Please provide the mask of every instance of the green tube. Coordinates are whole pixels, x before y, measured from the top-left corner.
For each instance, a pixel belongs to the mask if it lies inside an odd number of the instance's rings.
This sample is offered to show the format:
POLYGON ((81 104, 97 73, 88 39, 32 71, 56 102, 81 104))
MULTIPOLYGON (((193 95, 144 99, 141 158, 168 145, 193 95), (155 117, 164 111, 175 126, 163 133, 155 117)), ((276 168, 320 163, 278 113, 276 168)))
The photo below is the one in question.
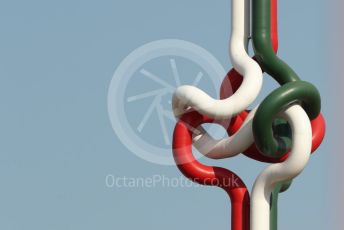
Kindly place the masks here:
POLYGON ((276 133, 276 137, 284 138, 288 138, 288 141, 291 141, 292 135, 291 127, 290 126, 286 120, 279 118, 278 118, 274 120, 272 128, 274 133, 276 133))
POLYGON ((300 104, 306 111, 310 119, 314 118, 320 113, 321 101, 318 90, 311 84, 306 82, 301 81, 297 75, 287 64, 277 57, 273 50, 271 40, 270 16, 271 8, 271 0, 253 0, 252 5, 252 32, 253 46, 256 59, 265 72, 272 76, 282 86, 270 94, 262 103, 259 107, 253 121, 253 131, 257 147, 263 155, 273 157, 279 157, 286 152, 286 145, 275 140, 271 129, 271 125, 276 115, 284 109, 294 103, 300 104))
MULTIPOLYGON (((289 126, 280 122, 280 124, 276 124, 276 115, 284 109, 293 104, 298 104, 302 106, 307 113, 310 119, 314 118, 320 113, 321 101, 318 90, 311 84, 300 80, 298 76, 287 64, 277 57, 272 47, 271 39, 271 0, 253 0, 252 5, 252 32, 253 46, 255 54, 255 58, 265 72, 272 76, 281 86, 270 94, 260 105, 253 120, 253 131, 256 144, 258 149, 263 155, 273 157, 281 157, 284 153, 288 151, 291 143, 291 131, 289 126), (271 124, 275 125, 274 129, 271 128, 271 124), (289 137, 282 137, 285 133, 289 137)), ((270 230, 277 230, 278 216, 278 199, 279 193, 286 191, 291 184, 291 181, 277 183, 271 195, 270 206, 270 230)))
MULTIPOLYGON (((278 203, 279 193, 282 193, 289 189, 292 183, 292 180, 288 180, 290 181, 280 182, 276 184, 270 198, 270 230, 277 230, 278 228, 278 203)), ((292 133, 291 129, 289 125, 286 120, 278 118, 274 120, 273 125, 273 129, 275 132, 278 138, 285 140, 286 146, 289 149, 291 145, 292 133)))
POLYGON ((270 202, 270 230, 277 230, 278 228, 278 201, 279 193, 283 193, 284 192, 291 186, 292 180, 284 182, 282 182, 278 183, 275 187, 271 195, 270 202))
POLYGON ((287 121, 283 119, 279 118, 278 118, 273 121, 272 129, 274 136, 274 137, 278 143, 278 146, 282 146, 280 148, 286 149, 289 150, 291 146, 291 142, 292 134, 291 128, 287 121))
POLYGON ((280 145, 273 135, 273 131, 271 127, 276 115, 281 111, 294 103, 299 104, 304 108, 310 119, 316 118, 320 112, 320 95, 317 89, 310 83, 302 81, 296 81, 285 84, 271 93, 260 105, 253 120, 253 133, 258 149, 266 156, 275 157, 279 157, 289 150, 285 146, 285 144, 280 145))
POLYGON ((278 83, 282 85, 288 82, 300 80, 296 73, 285 63, 277 57, 272 47, 271 39, 271 16, 270 18, 271 10, 271 0, 253 0, 252 11, 252 30, 253 46, 256 60, 260 65, 264 71, 273 77, 278 83))

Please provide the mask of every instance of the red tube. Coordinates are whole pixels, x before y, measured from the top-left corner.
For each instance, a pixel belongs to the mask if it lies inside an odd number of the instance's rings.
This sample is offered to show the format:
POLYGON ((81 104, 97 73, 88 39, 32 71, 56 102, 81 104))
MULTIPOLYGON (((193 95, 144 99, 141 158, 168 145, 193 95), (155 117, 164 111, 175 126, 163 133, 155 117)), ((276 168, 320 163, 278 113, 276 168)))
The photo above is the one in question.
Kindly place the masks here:
MULTIPOLYGON (((226 77, 221 86, 220 98, 223 99, 230 97, 240 86, 244 78, 233 68, 229 72, 226 77)), ((324 137, 326 127, 324 118, 321 113, 317 118, 311 121, 313 137, 312 138, 312 154, 320 145, 324 137)), ((278 7, 277 0, 271 0, 271 42, 274 50, 276 54, 278 50, 278 7)), ((288 157, 288 153, 279 158, 274 158, 266 157, 259 153, 259 151, 254 144, 243 153, 248 157, 263 162, 271 163, 275 163, 284 161, 288 157)), ((237 116, 232 118, 231 124, 228 128, 227 131, 229 135, 232 135, 239 130, 240 127, 248 115, 249 111, 244 111, 237 116)))
MULTIPOLYGON (((220 95, 221 99, 230 97, 233 93, 237 91, 241 84, 243 79, 243 77, 234 70, 232 69, 228 74, 226 78, 221 86, 220 95), (232 90, 227 90, 230 82, 232 90)), ((317 118, 311 121, 312 131, 312 153, 319 147, 322 142, 325 134, 326 127, 324 118, 321 113, 317 118)), ((284 154, 281 158, 276 158, 266 157, 261 154, 254 144, 250 148, 246 150, 243 154, 252 159, 263 162, 269 163, 273 163, 282 162, 288 158, 288 153, 284 154)), ((237 116, 233 118, 235 122, 234 124, 232 121, 227 129, 228 135, 232 135, 237 132, 240 128, 246 117, 249 111, 244 111, 237 116)))
POLYGON ((276 54, 278 50, 278 12, 277 0, 271 0, 271 40, 273 48, 276 54))
POLYGON ((231 226, 231 230, 249 230, 249 200, 250 200, 248 191, 243 181, 234 173, 226 169, 218 167, 204 165, 196 160, 192 152, 192 133, 188 128, 195 128, 205 123, 212 123, 214 121, 195 112, 185 114, 177 124, 174 131, 173 138, 173 152, 175 161, 180 171, 189 179, 202 185, 215 186, 219 187, 225 190, 229 196, 231 201, 231 217, 232 221, 231 226))
MULTIPOLYGON (((191 180, 200 184, 219 187, 225 190, 229 196, 231 201, 231 217, 232 221, 231 226, 231 230, 249 230, 250 208, 250 200, 248 190, 244 183, 236 174, 229 170, 223 168, 211 166, 206 166, 195 159, 192 152, 192 133, 189 129, 190 127, 195 128, 205 123, 214 123, 215 121, 199 114, 195 112, 185 114, 177 124, 174 131, 173 138, 173 152, 175 161, 180 171, 191 180)), ((226 77, 221 87, 221 99, 230 97, 232 94, 228 84, 225 83, 229 81, 234 92, 238 89, 242 82, 243 78, 239 73, 232 69, 226 77)), ((313 135, 312 153, 318 148, 324 138, 325 130, 325 121, 321 114, 311 122, 313 135)), ((277 0, 271 0, 271 40, 274 51, 277 52, 278 48, 277 8, 277 0)), ((284 161, 288 156, 288 152, 282 158, 269 158, 261 155, 254 144, 243 153, 247 156, 258 161, 274 163, 284 161)), ((233 117, 227 130, 228 134, 232 135, 239 130, 242 124, 250 111, 244 111, 237 116, 233 117)))
MULTIPOLYGON (((220 96, 222 100, 223 99, 230 97, 240 86, 243 80, 243 77, 233 68, 232 68, 227 75, 221 86, 220 96)), ((271 43, 276 54, 278 50, 278 15, 277 0, 271 0, 271 43)), ((239 114, 239 115, 232 118, 232 122, 234 119, 234 122, 235 126, 230 126, 228 131, 231 134, 235 133, 240 127, 243 121, 246 117, 248 113, 248 111, 243 111, 243 112, 239 114)), ((253 154, 257 156, 258 153, 253 154)))

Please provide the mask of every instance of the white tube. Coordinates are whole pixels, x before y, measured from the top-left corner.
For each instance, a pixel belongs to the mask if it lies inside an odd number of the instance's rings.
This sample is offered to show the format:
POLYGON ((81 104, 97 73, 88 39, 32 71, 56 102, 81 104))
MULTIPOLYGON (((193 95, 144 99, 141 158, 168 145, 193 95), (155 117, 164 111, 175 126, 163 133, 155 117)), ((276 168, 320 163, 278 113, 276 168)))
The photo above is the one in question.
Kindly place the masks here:
POLYGON ((252 189, 251 202, 251 230, 270 230, 270 196, 276 183, 292 179, 301 173, 307 164, 310 157, 312 141, 312 134, 311 125, 308 117, 304 110, 298 105, 294 105, 287 109, 284 114, 285 118, 290 124, 292 131, 292 149, 288 158, 285 162, 270 165, 258 176, 252 189))
POLYGON ((178 118, 183 114, 191 107, 199 112, 212 118, 225 119, 237 114, 245 109, 255 100, 259 93, 262 86, 262 71, 258 64, 248 55, 247 50, 248 39, 250 28, 250 0, 232 0, 232 30, 229 48, 230 57, 234 67, 244 78, 241 86, 230 98, 219 100, 213 98, 203 91, 193 86, 187 85, 177 88, 173 96, 172 105, 174 115, 178 118))
POLYGON ((193 144, 198 151, 209 158, 216 159, 222 159, 234 156, 241 153, 250 147, 254 143, 254 139, 252 129, 252 121, 255 114, 257 108, 256 108, 250 112, 246 118, 240 129, 233 135, 229 137, 220 140, 216 140, 211 137, 201 126, 196 129, 198 130, 197 135, 193 135, 193 144))

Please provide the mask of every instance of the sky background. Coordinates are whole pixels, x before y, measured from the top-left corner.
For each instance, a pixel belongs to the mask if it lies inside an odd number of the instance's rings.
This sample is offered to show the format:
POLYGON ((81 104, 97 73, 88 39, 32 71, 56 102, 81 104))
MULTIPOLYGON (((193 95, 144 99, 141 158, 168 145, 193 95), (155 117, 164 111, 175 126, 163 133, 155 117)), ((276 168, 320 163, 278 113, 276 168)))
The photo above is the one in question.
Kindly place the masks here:
MULTIPOLYGON (((226 70, 232 67, 227 53, 230 30, 230 0, 207 1, 189 0, 164 1, 158 0, 135 1, 131 0, 57 0, 0 0, 0 180, 0 230, 48 230, 138 229, 230 229, 230 205, 226 194, 216 187, 168 188, 160 186, 153 188, 120 188, 106 186, 107 175, 118 177, 150 177, 160 174, 170 178, 182 176, 176 167, 159 165, 142 160, 121 143, 111 126, 107 106, 108 89, 114 72, 124 58, 135 49, 151 41, 170 38, 186 40, 199 45, 215 56, 226 70)), ((291 66, 303 80, 311 82, 317 86, 322 95, 323 113, 327 121, 327 136, 305 170, 294 182, 289 191, 281 195, 279 229, 340 229, 337 224, 338 185, 336 168, 340 168, 336 150, 339 145, 334 103, 339 87, 335 82, 338 75, 333 66, 334 38, 334 28, 335 0, 325 1, 318 0, 310 1, 291 0, 279 2, 279 56, 291 66)), ((258 173, 266 166, 241 156, 216 162, 202 158, 203 163, 218 165, 231 169, 243 178, 250 189, 258 173)), ((149 120, 151 127, 142 137, 160 146, 162 133, 153 131, 158 119, 149 120)), ((128 120, 142 117, 147 106, 143 103, 134 108, 129 108, 128 120)), ((145 88, 151 89, 153 82, 147 81, 126 86, 130 92, 144 92, 145 88)), ((260 100, 278 85, 266 75, 260 100)), ((166 68, 158 63, 148 63, 150 68, 161 74, 166 68)), ((216 93, 209 87, 209 93, 216 93)))

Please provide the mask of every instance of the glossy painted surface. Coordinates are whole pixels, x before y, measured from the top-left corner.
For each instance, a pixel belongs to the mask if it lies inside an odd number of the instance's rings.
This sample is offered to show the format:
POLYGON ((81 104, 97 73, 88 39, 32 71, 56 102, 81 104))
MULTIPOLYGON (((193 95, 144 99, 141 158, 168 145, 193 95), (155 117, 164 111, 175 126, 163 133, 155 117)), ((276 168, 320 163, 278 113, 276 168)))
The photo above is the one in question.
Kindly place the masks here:
POLYGON ((287 64, 277 57, 272 47, 271 38, 271 21, 270 17, 271 11, 271 4, 270 0, 253 0, 252 8, 252 31, 253 45, 256 59, 265 72, 266 72, 282 85, 282 86, 274 91, 262 102, 254 120, 253 129, 256 143, 261 153, 268 156, 280 156, 286 150, 279 148, 271 134, 271 119, 265 119, 266 115, 270 114, 270 117, 275 116, 284 109, 294 103, 298 103, 304 108, 311 119, 313 119, 318 116, 320 112, 321 102, 320 96, 318 91, 314 86, 309 83, 301 82, 298 76, 287 64))
POLYGON ((225 190, 229 196, 231 201, 231 230, 249 230, 249 193, 244 183, 236 174, 229 170, 217 167, 204 165, 195 159, 192 152, 192 136, 193 134, 190 128, 194 128, 204 123, 210 123, 214 120, 201 115, 195 112, 189 113, 183 116, 176 126, 173 135, 173 152, 176 163, 179 169, 186 177, 195 182, 204 185, 217 186, 225 190))
POLYGON ((232 97, 222 100, 215 99, 211 97, 206 93, 200 89, 196 87, 188 85, 182 86, 177 89, 173 97, 172 104, 173 110, 176 117, 180 117, 185 112, 187 108, 191 107, 203 114, 213 118, 222 119, 226 119, 243 111, 251 104, 258 95, 262 86, 262 71, 258 64, 248 55, 247 48, 250 26, 250 0, 232 0, 232 10, 231 15, 232 19, 231 32, 231 37, 229 47, 229 54, 234 67, 244 78, 242 85, 232 97))
MULTIPOLYGON (((300 174, 308 162, 311 153, 319 147, 325 135, 325 121, 320 112, 320 96, 318 90, 310 83, 301 81, 297 75, 289 66, 275 55, 278 49, 277 0, 253 0, 253 42, 255 53, 255 57, 261 68, 279 82, 282 86, 271 93, 258 107, 251 111, 244 110, 252 101, 252 95, 256 93, 257 88, 252 92, 247 91, 245 99, 239 97, 244 89, 249 89, 247 82, 250 77, 246 76, 242 67, 238 66, 235 58, 239 57, 242 53, 239 46, 235 42, 235 35, 240 33, 237 26, 243 10, 242 6, 233 1, 232 23, 233 35, 230 46, 230 53, 234 67, 228 74, 224 82, 230 82, 230 86, 221 85, 221 100, 214 100, 197 88, 189 86, 183 86, 176 90, 173 100, 173 107, 175 115, 178 119, 190 108, 194 109, 200 113, 193 112, 183 116, 176 126, 174 137, 174 155, 179 168, 188 178, 193 179, 199 176, 203 179, 197 183, 209 185, 206 178, 219 178, 213 172, 218 168, 205 166, 193 159, 191 149, 192 143, 205 156, 215 159, 221 159, 235 156, 242 153, 252 159, 273 164, 267 167, 258 177, 252 190, 251 205, 251 219, 250 226, 251 230, 277 230, 277 222, 278 194, 285 191, 290 187, 293 178, 300 174), (221 140, 215 140, 200 126, 204 123, 230 124, 227 130, 229 137, 221 140), (242 105, 234 105, 239 99, 242 105), (283 118, 276 121, 276 116, 283 118), (233 91, 228 90, 231 86, 233 91)), ((236 225, 248 221, 244 217, 239 215, 241 219, 233 220, 236 227, 243 228, 244 225, 236 225)), ((232 172, 225 170, 226 177, 233 176, 232 172)), ((231 211, 237 213, 242 213, 242 208, 231 211)), ((244 28, 245 39, 247 34, 247 23, 244 28)), ((245 196, 249 196, 246 189, 245 196)), ((232 201, 236 199, 230 195, 232 201)), ((241 208, 244 203, 240 203, 241 208)))

